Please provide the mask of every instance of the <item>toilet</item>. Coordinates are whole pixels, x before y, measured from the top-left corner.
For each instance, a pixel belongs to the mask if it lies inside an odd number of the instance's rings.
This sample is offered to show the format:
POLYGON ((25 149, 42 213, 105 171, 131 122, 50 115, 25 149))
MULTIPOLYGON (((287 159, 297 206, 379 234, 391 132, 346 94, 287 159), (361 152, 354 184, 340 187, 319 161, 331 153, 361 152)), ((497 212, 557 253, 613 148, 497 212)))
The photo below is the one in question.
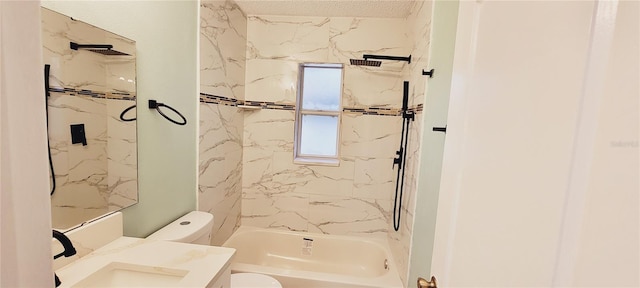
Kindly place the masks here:
MULTIPOLYGON (((214 218, 212 214, 200 211, 192 211, 169 224, 150 235, 147 239, 179 242, 186 243, 206 245, 210 245, 211 234, 214 218)), ((254 273, 236 273, 231 275, 231 288, 250 288, 254 287, 269 288, 282 288, 282 285, 274 278, 266 275, 254 273)))

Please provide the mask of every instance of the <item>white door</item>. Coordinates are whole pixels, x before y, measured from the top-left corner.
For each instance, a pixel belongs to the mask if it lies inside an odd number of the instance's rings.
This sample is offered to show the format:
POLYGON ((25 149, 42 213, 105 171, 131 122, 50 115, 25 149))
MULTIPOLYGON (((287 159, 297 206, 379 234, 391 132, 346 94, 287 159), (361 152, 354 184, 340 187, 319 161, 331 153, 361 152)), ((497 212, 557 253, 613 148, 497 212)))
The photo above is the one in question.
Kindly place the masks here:
MULTIPOLYGON (((445 147, 430 273, 438 277, 439 287, 534 287, 595 285, 604 287, 639 286, 638 245, 638 98, 639 92, 638 1, 462 1, 460 5, 445 147)), ((421 255, 412 252, 412 264, 421 255)), ((414 237, 413 248, 422 243, 414 237)), ((417 224, 430 219, 416 218, 417 224)), ((415 285, 415 279, 409 279, 410 286, 415 285)), ((425 270, 423 277, 431 276, 425 270)))

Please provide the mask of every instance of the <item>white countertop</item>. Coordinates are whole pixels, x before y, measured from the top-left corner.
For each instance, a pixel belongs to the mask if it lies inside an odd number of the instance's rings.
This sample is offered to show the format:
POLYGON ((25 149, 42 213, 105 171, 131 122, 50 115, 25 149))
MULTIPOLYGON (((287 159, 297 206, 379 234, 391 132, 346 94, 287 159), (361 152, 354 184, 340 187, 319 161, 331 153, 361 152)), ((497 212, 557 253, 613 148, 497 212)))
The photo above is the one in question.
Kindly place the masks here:
POLYGON ((178 287, 205 287, 210 283, 214 282, 230 264, 236 249, 231 248, 142 239, 129 237, 120 237, 114 241, 77 260, 57 270, 56 273, 62 282, 61 287, 72 287, 89 275, 99 270, 108 264, 114 262, 128 263, 137 265, 186 270, 190 271, 180 282, 178 287))

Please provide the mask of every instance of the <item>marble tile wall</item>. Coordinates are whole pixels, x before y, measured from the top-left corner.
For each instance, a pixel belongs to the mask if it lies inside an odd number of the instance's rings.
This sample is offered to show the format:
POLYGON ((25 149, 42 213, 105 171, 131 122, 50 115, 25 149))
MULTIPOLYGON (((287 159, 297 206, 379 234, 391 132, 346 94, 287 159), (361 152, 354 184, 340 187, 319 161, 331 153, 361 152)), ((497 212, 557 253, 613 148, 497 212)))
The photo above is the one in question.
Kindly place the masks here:
POLYGON ((61 229, 78 224, 78 219, 88 220, 101 215, 108 211, 108 192, 107 141, 107 134, 106 99, 96 98, 88 96, 72 96, 61 93, 52 92, 49 101, 49 138, 53 164, 55 170, 56 188, 51 198, 53 227, 61 229), (70 130, 69 125, 84 123, 87 142, 87 147, 80 144, 71 144, 70 130))
POLYGON ((114 92, 134 97, 136 92, 135 77, 135 56, 107 56, 85 50, 70 50, 70 42, 81 44, 111 44, 115 50, 130 54, 135 55, 135 42, 126 38, 117 35, 45 8, 42 8, 42 29, 43 54, 44 64, 51 64, 51 75, 50 82, 51 88, 99 91, 103 93, 114 92))
MULTIPOLYGON (((108 193, 107 202, 109 206, 109 211, 115 211, 129 206, 133 203, 136 203, 138 198, 137 163, 137 147, 136 122, 126 122, 120 120, 120 114, 129 107, 136 104, 136 100, 128 100, 122 99, 120 100, 106 99, 107 113, 107 176, 107 189, 108 193)), ((132 111, 124 117, 133 117, 134 113, 132 111)))
POLYGON ((401 105, 403 74, 407 63, 387 61, 380 67, 350 66, 349 59, 361 59, 363 54, 406 56, 411 54, 405 19, 295 17, 282 16, 249 16, 247 27, 246 100, 295 105, 298 76, 298 65, 305 62, 344 63, 343 112, 341 127, 340 152, 340 167, 293 164, 294 127, 295 111, 262 109, 245 113, 243 145, 243 188, 242 221, 243 225, 332 234, 353 235, 384 238, 388 236, 396 174, 391 164, 400 141, 401 118, 397 116, 401 105), (375 111, 376 108, 392 109, 377 111, 371 115, 363 115, 362 111, 375 111))
POLYGON ((242 189, 243 153, 243 129, 244 117, 241 111, 236 107, 238 102, 244 100, 245 71, 246 31, 247 21, 245 15, 233 1, 205 1, 200 4, 201 17, 200 22, 200 108, 198 210, 213 213, 214 219, 212 245, 221 245, 240 226, 240 213, 242 189))
POLYGON ((135 55, 135 43, 127 39, 42 7, 43 63, 51 65, 50 76, 50 94, 48 101, 49 137, 57 189, 51 199, 53 228, 63 229, 133 204, 137 202, 137 155, 135 122, 123 122, 119 120, 120 113, 126 108, 136 103, 135 76, 135 56, 106 56, 92 52, 70 49, 70 42, 97 44, 111 43, 116 50, 135 55), (87 146, 71 143, 70 124, 84 124, 87 141, 87 146))
POLYGON ((214 243, 221 243, 240 222, 244 225, 300 231, 388 238, 405 284, 419 162, 419 144, 426 77, 421 74, 422 69, 427 69, 431 2, 417 1, 411 15, 406 19, 351 18, 275 16, 248 16, 244 22, 236 6, 230 2, 206 1, 202 3, 201 81, 200 196, 199 209, 213 212, 228 228, 217 226, 214 231, 224 231, 214 243), (341 130, 339 167, 293 164, 294 127, 298 72, 298 65, 305 62, 344 63, 343 112, 341 130), (393 231, 392 214, 396 174, 391 164, 399 145, 402 122, 399 111, 402 98, 402 83, 410 80, 410 108, 417 113, 410 130, 401 226, 400 232, 393 231), (412 64, 384 60, 381 67, 349 66, 349 58, 360 59, 363 54, 406 56, 412 53, 412 64), (234 53, 241 45, 241 39, 246 41, 246 61, 234 53), (236 74, 235 65, 245 65, 244 81, 236 74), (238 105, 256 106, 261 109, 238 112, 238 105))
POLYGON ((51 95, 48 100, 49 112, 49 138, 56 181, 56 189, 51 199, 53 227, 63 229, 99 216, 109 211, 114 211, 131 205, 137 202, 137 165, 136 130, 135 122, 123 122, 119 120, 120 113, 129 106, 135 104, 135 100, 111 99, 51 91, 51 95), (84 124, 87 142, 86 146, 71 143, 70 124, 84 124))
MULTIPOLYGON (((402 204, 401 219, 402 219, 399 231, 395 231, 389 227, 389 242, 403 283, 408 287, 408 265, 410 254, 411 239, 413 231, 415 204, 419 171, 423 115, 418 113, 415 120, 411 124, 409 131, 408 151, 405 174, 405 187, 402 204)), ((404 72, 405 78, 410 79, 411 84, 409 106, 420 107, 430 104, 425 102, 426 85, 428 85, 428 76, 422 76, 422 70, 429 70, 429 54, 432 5, 432 1, 416 1, 407 19, 409 27, 413 58, 412 62, 404 72)))

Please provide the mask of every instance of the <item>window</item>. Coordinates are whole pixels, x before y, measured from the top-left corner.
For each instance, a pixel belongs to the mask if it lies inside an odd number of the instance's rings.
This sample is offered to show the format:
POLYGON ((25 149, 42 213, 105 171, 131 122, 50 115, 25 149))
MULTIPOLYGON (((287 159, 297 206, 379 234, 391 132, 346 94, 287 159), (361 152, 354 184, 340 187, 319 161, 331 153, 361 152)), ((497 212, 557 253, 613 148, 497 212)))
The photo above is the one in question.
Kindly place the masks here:
POLYGON ((309 163, 338 165, 339 135, 339 129, 341 117, 342 75, 342 64, 307 64, 300 64, 300 71, 296 119, 295 159, 295 163, 309 163))

